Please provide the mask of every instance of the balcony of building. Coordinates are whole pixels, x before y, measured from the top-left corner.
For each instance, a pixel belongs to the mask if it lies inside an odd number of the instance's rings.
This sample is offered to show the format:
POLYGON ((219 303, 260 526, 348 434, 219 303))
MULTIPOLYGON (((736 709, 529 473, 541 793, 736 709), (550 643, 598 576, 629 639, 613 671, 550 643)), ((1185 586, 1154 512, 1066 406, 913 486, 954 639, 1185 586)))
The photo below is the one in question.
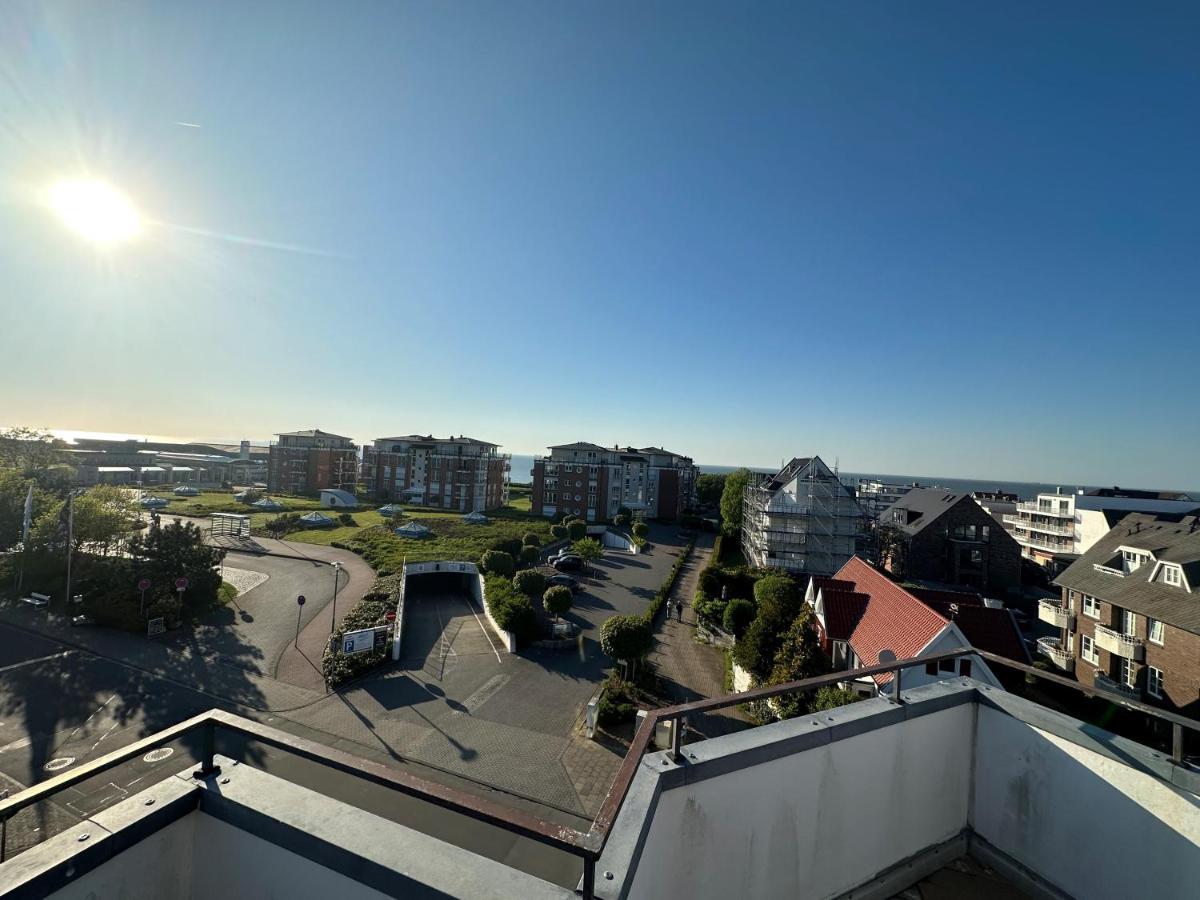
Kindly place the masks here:
POLYGON ((1141 691, 1135 686, 1124 683, 1111 677, 1103 672, 1097 671, 1094 677, 1094 683, 1097 688, 1104 692, 1125 698, 1140 699, 1141 691))
MULTIPOLYGON (((903 691, 903 672, 973 652, 957 650, 649 712, 591 828, 580 830, 382 764, 365 760, 226 713, 212 711, 58 775, 0 803, 0 821, 20 816, 116 766, 163 746, 185 747, 197 760, 103 811, 86 816, 0 865, 0 894, 37 897, 310 898, 426 897, 561 898, 888 898, 952 870, 960 878, 956 896, 989 896, 986 885, 1002 883, 1035 897, 1190 899, 1200 876, 1200 773, 1182 762, 1184 732, 1198 723, 1120 697, 1120 703, 1166 720, 1174 732, 1169 756, 971 679, 954 678, 903 691), (729 705, 894 671, 895 694, 691 744, 674 741, 681 720, 729 705), (321 791, 258 769, 254 747, 293 754, 299 764, 285 770, 321 791), (1063 853, 1063 847, 1122 847, 1123 853, 1063 853), (360 787, 335 798, 336 778, 352 779, 360 787), (670 747, 652 750, 652 737, 666 730, 670 747), (972 872, 988 876, 971 885, 972 872)), ((1078 688, 1068 679, 1018 664, 1028 674, 1078 688)))
POLYGON ((1120 657, 1136 661, 1144 660, 1145 646, 1141 639, 1131 635, 1126 635, 1117 630, 1107 626, 1097 624, 1095 628, 1094 641, 1100 648, 1120 657))
POLYGON ((1055 667, 1063 671, 1070 672, 1074 670, 1075 662, 1074 657, 1069 649, 1064 649, 1061 640, 1056 637, 1043 637, 1037 639, 1037 648, 1039 653, 1047 657, 1055 667))
POLYGON ((1023 533, 1019 531, 1013 536, 1022 546, 1028 546, 1054 553, 1073 553, 1074 545, 1073 540, 1063 540, 1040 537, 1036 533, 1030 532, 1023 533))
POLYGON ((1068 509, 1061 509, 1055 504, 1040 504, 1036 501, 1023 501, 1016 504, 1016 511, 1024 513, 1047 516, 1063 519, 1074 519, 1074 513, 1068 504, 1068 509))
POLYGON ((1075 614, 1065 607, 1060 599, 1044 599, 1038 601, 1038 620, 1057 627, 1075 631, 1075 614))
POLYGON ((1025 530, 1040 532, 1056 535, 1073 537, 1075 532, 1074 524, 1064 524, 1057 522, 1038 521, 1028 516, 1003 514, 1002 519, 1003 523, 1025 530))

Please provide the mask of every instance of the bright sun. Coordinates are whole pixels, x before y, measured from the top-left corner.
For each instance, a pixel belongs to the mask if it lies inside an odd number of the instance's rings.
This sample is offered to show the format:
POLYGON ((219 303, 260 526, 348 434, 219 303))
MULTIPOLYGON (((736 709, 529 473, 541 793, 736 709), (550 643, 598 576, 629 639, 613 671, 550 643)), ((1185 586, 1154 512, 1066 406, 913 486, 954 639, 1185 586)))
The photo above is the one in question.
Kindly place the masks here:
POLYGON ((101 181, 87 180, 63 180, 54 185, 50 192, 50 205, 66 225, 88 239, 99 243, 108 243, 126 240, 135 236, 140 230, 140 216, 127 198, 111 186, 101 181))

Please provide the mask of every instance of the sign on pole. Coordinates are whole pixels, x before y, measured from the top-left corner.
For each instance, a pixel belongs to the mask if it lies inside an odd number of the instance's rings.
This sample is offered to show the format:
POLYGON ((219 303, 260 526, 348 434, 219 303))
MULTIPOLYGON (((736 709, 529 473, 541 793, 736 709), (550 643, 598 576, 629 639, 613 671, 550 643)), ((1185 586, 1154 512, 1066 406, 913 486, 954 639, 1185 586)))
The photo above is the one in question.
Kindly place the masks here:
POLYGON ((138 590, 143 591, 148 590, 151 586, 151 581, 147 578, 142 577, 139 581, 137 585, 138 590))
POLYGON ((180 592, 184 591, 188 586, 188 579, 185 577, 180 577, 175 580, 175 589, 180 592))
POLYGON ((342 652, 346 655, 352 655, 373 650, 375 646, 375 629, 366 629, 345 633, 342 638, 342 652))
POLYGON ((296 631, 296 635, 294 644, 298 649, 298 640, 300 632, 302 613, 302 607, 306 604, 306 599, 304 595, 298 595, 297 600, 298 611, 296 631))
POLYGON ((158 617, 149 620, 147 626, 147 637, 153 637, 165 633, 165 617, 158 617))

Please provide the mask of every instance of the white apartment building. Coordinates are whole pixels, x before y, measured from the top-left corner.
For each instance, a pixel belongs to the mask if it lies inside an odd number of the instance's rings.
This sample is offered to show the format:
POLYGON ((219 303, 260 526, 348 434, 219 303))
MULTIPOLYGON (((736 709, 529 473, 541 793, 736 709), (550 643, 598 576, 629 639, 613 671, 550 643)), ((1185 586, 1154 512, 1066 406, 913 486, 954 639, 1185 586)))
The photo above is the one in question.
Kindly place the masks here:
POLYGON ((1015 513, 1002 515, 1003 523, 1022 547, 1022 555, 1057 574, 1104 537, 1120 519, 1131 512, 1185 515, 1200 510, 1200 502, 1184 492, 1129 490, 1114 487, 1073 493, 1061 492, 1039 494, 1035 500, 1016 503, 1015 513))

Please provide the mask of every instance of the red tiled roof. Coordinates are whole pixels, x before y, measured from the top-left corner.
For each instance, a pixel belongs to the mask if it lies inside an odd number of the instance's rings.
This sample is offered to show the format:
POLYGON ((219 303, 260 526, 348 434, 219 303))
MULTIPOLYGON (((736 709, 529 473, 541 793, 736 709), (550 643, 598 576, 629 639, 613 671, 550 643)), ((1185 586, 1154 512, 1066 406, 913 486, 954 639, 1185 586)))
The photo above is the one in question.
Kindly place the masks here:
MULTIPOLYGON (((852 557, 833 578, 853 582, 856 592, 868 595, 866 607, 848 641, 863 665, 876 665, 881 651, 890 650, 899 659, 918 655, 948 623, 947 619, 858 557, 852 557)), ((892 674, 873 676, 878 685, 890 682, 892 674)))
POLYGON ((948 615, 948 608, 951 603, 957 604, 960 608, 966 606, 984 606, 983 598, 977 593, 968 591, 957 591, 929 588, 909 588, 908 592, 929 605, 942 615, 948 615))
POLYGON ((821 591, 821 598, 824 614, 826 637, 831 640, 848 640, 862 616, 870 599, 868 595, 847 590, 840 590, 824 587, 821 591))
POLYGON ((854 587, 852 582, 837 579, 825 576, 811 576, 811 582, 814 590, 827 589, 834 589, 844 591, 853 591, 854 587))
POLYGON ((1031 663, 1029 653, 1009 609, 969 606, 960 608, 953 621, 972 647, 1027 664, 1031 663))

